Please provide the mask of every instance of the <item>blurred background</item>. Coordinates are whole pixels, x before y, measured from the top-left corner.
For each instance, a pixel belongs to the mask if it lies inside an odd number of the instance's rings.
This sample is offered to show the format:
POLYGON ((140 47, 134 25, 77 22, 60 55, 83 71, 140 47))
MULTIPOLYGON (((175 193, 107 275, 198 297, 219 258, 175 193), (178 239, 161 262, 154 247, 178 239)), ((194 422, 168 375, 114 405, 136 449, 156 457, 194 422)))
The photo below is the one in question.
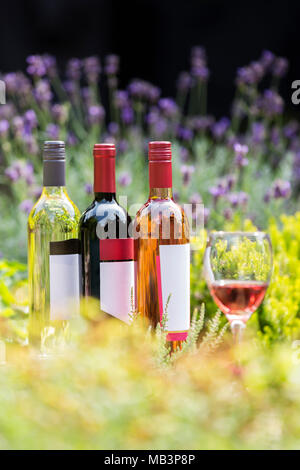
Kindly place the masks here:
POLYGON ((0 53, 0 71, 6 72, 26 69, 25 58, 31 54, 49 53, 56 56, 61 68, 72 56, 81 58, 97 54, 101 58, 110 53, 119 54, 121 59, 120 88, 125 87, 130 79, 137 77, 150 81, 161 88, 163 96, 175 96, 176 78, 180 71, 188 69, 191 46, 200 44, 206 48, 210 72, 208 112, 218 117, 229 113, 234 93, 234 81, 236 69, 258 59, 263 49, 269 49, 277 55, 285 57, 291 62, 287 78, 281 92, 290 114, 297 114, 297 108, 290 103, 290 82, 300 77, 300 64, 298 58, 299 35, 298 30, 300 4, 289 0, 284 2, 254 0, 250 2, 211 0, 131 0, 126 2, 117 0, 26 0, 11 0, 1 4, 0 53))

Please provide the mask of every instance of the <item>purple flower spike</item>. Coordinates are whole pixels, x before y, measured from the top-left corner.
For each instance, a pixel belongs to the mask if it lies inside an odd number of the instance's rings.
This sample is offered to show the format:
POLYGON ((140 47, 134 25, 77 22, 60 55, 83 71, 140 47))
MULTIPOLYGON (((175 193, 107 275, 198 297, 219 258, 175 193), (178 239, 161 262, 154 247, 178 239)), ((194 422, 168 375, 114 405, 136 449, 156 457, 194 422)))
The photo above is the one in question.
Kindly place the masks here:
POLYGON ((245 156, 248 152, 248 150, 249 150, 247 145, 242 145, 239 143, 235 143, 234 145, 235 159, 235 163, 238 167, 242 167, 247 166, 249 162, 247 158, 245 158, 245 156))
POLYGON ((299 125, 297 121, 290 121, 283 129, 283 133, 285 137, 289 139, 293 139, 296 135, 299 130, 299 125))
POLYGON ((123 110, 122 108, 121 116, 122 122, 123 120, 124 124, 128 125, 132 124, 132 123, 134 119, 134 114, 133 110, 131 106, 126 106, 123 110))
POLYGON ((211 129, 214 137, 217 139, 218 139, 222 138, 228 129, 230 125, 230 121, 228 118, 224 117, 217 122, 213 124, 211 129))
POLYGON ((46 131, 47 137, 52 140, 58 140, 59 136, 60 130, 59 126, 53 123, 49 123, 46 129, 46 131))
POLYGON ((233 208, 237 208, 239 206, 245 206, 247 203, 249 198, 247 193, 246 193, 242 191, 240 192, 232 193, 227 196, 227 198, 233 208))
POLYGON ((193 80, 192 79, 192 78, 188 72, 181 72, 178 78, 177 82, 177 86, 180 91, 186 91, 190 88, 191 88, 193 80))
POLYGON ((55 57, 47 54, 44 54, 42 58, 46 70, 46 74, 51 78, 55 77, 57 74, 57 66, 55 57))
POLYGON ((10 126, 8 121, 6 120, 0 120, 0 137, 6 137, 10 126))
POLYGON ((129 105, 129 99, 128 92, 123 90, 119 90, 117 91, 116 91, 114 99, 115 100, 115 104, 117 108, 121 109, 129 105))
POLYGON ((30 133, 32 130, 33 129, 37 127, 38 123, 37 117, 35 111, 31 109, 30 109, 26 111, 24 115, 24 119, 26 130, 26 132, 30 133))
POLYGON ((30 212, 34 204, 32 200, 31 199, 27 199, 23 201, 22 201, 20 205, 19 206, 20 210, 26 214, 29 215, 30 212))
POLYGON ((15 116, 13 119, 12 123, 15 134, 19 137, 23 134, 24 130, 24 119, 20 116, 15 116))
POLYGON ((264 141, 266 132, 264 124, 261 122, 254 122, 252 126, 252 137, 251 135, 252 141, 255 145, 260 144, 264 141))
POLYGON ((93 105, 88 108, 88 119, 90 124, 92 125, 96 124, 100 124, 103 120, 105 116, 105 111, 103 107, 98 105, 93 105))
POLYGON ((159 100, 158 105, 163 114, 167 117, 169 117, 171 118, 177 115, 178 111, 178 109, 177 105, 173 99, 171 98, 163 98, 159 100))
POLYGON ((273 191, 273 195, 275 199, 281 198, 286 199, 290 197, 291 193, 291 185, 289 181, 279 179, 275 181, 272 186, 273 191))
POLYGON ((284 104, 282 97, 276 92, 273 90, 267 89, 269 90, 265 90, 263 96, 258 99, 257 104, 258 109, 267 116, 269 117, 273 117, 277 115, 279 115, 283 112, 284 104))
POLYGON ((128 149, 128 143, 125 139, 121 139, 119 142, 118 147, 119 153, 121 154, 125 153, 128 149))
POLYGON ((179 138, 185 141, 189 141, 192 140, 193 136, 193 131, 190 129, 186 127, 179 127, 178 131, 177 132, 179 138))
POLYGON ((37 84, 34 90, 34 95, 38 103, 42 105, 44 104, 48 104, 51 100, 53 95, 52 94, 49 81, 45 79, 41 79, 37 84))
POLYGON ((55 120, 61 124, 63 124, 67 121, 68 115, 67 108, 62 105, 58 104, 54 104, 51 109, 52 115, 55 120))
POLYGON ((275 56, 272 52, 268 50, 264 50, 262 53, 260 60, 260 62, 265 69, 266 70, 268 70, 272 64, 275 58, 275 56))
POLYGON ((86 183, 85 186, 85 190, 86 194, 90 195, 91 194, 93 193, 93 185, 90 183, 86 183))
POLYGON ((99 76, 101 72, 101 66, 98 57, 91 56, 93 57, 86 58, 83 63, 84 65, 84 69, 88 82, 93 83, 97 83, 99 76))
POLYGON ((26 60, 29 65, 28 64, 27 70, 28 74, 37 77, 41 77, 45 75, 46 73, 46 65, 45 67, 44 61, 42 57, 38 55, 32 55, 26 58, 26 60))
POLYGON ((227 220, 231 220, 233 216, 233 212, 231 208, 225 208, 223 214, 225 219, 227 220))
POLYGON ((78 140, 74 133, 70 132, 69 132, 67 136, 67 142, 68 146, 73 146, 77 145, 78 141, 78 140))
POLYGON ((69 60, 67 64, 67 75, 69 78, 69 79, 77 81, 80 80, 81 74, 82 61, 77 58, 73 58, 69 60))
POLYGON ((274 75, 275 76, 280 78, 287 74, 288 66, 288 60, 284 58, 280 57, 279 57, 275 59, 272 70, 274 75))
POLYGON ((113 54, 109 54, 105 59, 105 73, 108 75, 115 75, 117 74, 119 70, 119 66, 120 60, 119 56, 113 54))
POLYGON ((118 123, 112 122, 108 124, 108 132, 112 135, 114 136, 118 134, 119 130, 119 126, 118 123))
POLYGON ((130 185, 132 181, 132 177, 131 177, 130 173, 125 171, 121 173, 118 179, 118 183, 122 186, 125 187, 130 185))
POLYGON ((182 165, 180 171, 181 169, 181 172, 183 180, 183 184, 186 186, 189 184, 193 173, 194 173, 195 169, 196 168, 192 165, 182 165))
POLYGON ((181 147, 180 150, 180 158, 182 162, 187 162, 189 157, 189 152, 187 148, 185 147, 181 147))

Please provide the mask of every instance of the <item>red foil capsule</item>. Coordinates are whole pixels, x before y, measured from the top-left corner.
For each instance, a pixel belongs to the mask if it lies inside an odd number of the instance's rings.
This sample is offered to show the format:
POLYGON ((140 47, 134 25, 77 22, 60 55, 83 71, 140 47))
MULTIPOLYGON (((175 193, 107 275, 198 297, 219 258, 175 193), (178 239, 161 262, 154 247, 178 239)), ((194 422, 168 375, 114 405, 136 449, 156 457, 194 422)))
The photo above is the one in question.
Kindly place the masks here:
POLYGON ((149 151, 148 155, 149 163, 149 182, 150 188, 172 188, 172 161, 171 142, 163 141, 154 141, 149 143, 149 151))
POLYGON ((116 152, 115 145, 111 143, 103 143, 99 144, 95 144, 93 149, 94 161, 94 193, 116 193, 115 172, 115 160, 116 152))

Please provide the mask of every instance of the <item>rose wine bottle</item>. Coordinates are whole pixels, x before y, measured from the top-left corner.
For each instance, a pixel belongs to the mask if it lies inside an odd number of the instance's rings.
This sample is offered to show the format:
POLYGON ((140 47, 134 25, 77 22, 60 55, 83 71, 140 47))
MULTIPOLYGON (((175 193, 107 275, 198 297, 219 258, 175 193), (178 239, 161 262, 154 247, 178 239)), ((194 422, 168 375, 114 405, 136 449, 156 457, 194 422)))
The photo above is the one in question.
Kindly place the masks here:
POLYGON ((28 257, 29 279, 29 306, 30 310, 29 333, 30 344, 37 346, 44 353, 51 352, 53 348, 63 346, 67 338, 69 327, 69 320, 79 312, 80 292, 80 245, 78 237, 79 211, 68 195, 65 186, 65 144, 61 141, 48 141, 44 143, 43 162, 43 189, 42 194, 30 213, 28 221, 28 257))
POLYGON ((166 321, 164 327, 167 332, 167 340, 170 344, 172 350, 181 347, 182 343, 187 337, 190 324, 190 252, 188 220, 182 208, 177 205, 172 198, 172 167, 171 142, 149 142, 149 177, 150 193, 148 201, 137 213, 134 228, 136 269, 137 311, 146 318, 154 329, 163 319, 163 314, 166 321))
POLYGON ((131 220, 126 211, 118 203, 116 199, 115 168, 115 158, 116 152, 114 144, 103 143, 94 145, 94 200, 82 215, 80 222, 80 234, 82 251, 83 297, 93 297, 99 299, 101 311, 117 318, 128 323, 130 317, 132 298, 134 294, 134 252, 133 241, 128 232, 131 220))

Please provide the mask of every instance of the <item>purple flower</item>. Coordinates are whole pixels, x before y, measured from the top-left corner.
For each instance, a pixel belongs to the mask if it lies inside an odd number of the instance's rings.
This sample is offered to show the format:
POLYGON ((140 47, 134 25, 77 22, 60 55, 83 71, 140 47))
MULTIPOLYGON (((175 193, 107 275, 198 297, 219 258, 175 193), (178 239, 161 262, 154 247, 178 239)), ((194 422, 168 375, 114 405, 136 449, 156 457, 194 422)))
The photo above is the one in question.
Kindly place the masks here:
POLYGON ((289 181, 286 181, 281 179, 277 179, 273 184, 272 186, 273 194, 274 198, 278 199, 279 198, 289 198, 291 194, 291 185, 289 181))
POLYGON ((128 143, 125 139, 121 139, 118 143, 118 150, 120 154, 121 154, 125 153, 128 149, 128 143))
POLYGON ((200 59, 204 61, 206 60, 206 52, 204 47, 200 46, 194 46, 191 51, 191 62, 192 64, 194 60, 200 59))
POLYGON ((73 146, 77 145, 78 141, 78 140, 74 133, 70 132, 67 135, 67 142, 68 146, 73 146))
POLYGON ((165 118, 160 118, 154 123, 153 127, 153 131, 156 137, 161 137, 165 134, 168 129, 168 123, 165 118))
POLYGON ((32 163, 28 161, 22 168, 21 172, 22 176, 28 185, 32 185, 34 182, 34 171, 32 163))
POLYGON ((25 133, 22 137, 27 149, 28 153, 32 154, 33 155, 37 155, 39 151, 39 147, 37 144, 35 137, 31 134, 29 134, 25 133))
POLYGON ((43 58, 43 62, 46 70, 46 74, 51 78, 55 77, 57 74, 57 66, 55 57, 52 56, 47 54, 44 54, 42 58, 43 58))
POLYGON ((37 84, 34 90, 34 95, 38 103, 42 105, 45 104, 49 103, 51 100, 53 95, 52 94, 49 82, 47 79, 41 79, 37 84))
POLYGON ((41 196, 43 189, 41 186, 37 186, 32 188, 31 189, 30 193, 35 200, 39 198, 41 196))
POLYGON ((20 210, 26 214, 29 215, 34 204, 32 200, 31 199, 27 199, 23 201, 22 201, 20 205, 19 206, 20 210))
POLYGON ((23 97, 27 95, 31 90, 31 83, 27 77, 21 72, 16 72, 18 73, 9 73, 4 76, 4 80, 6 85, 6 88, 9 93, 14 93, 18 95, 23 97))
POLYGON ((96 57, 92 56, 87 58, 83 61, 84 69, 88 82, 93 83, 97 83, 99 76, 101 72, 101 66, 98 57, 96 57))
POLYGON ((265 137, 265 127, 263 123, 261 122, 254 122, 252 125, 252 141, 256 146, 256 144, 260 144, 264 141, 265 137))
POLYGON ((188 185, 195 170, 195 167, 191 165, 182 165, 180 170, 182 175, 183 181, 184 186, 188 185))
POLYGON ((133 122, 134 118, 134 114, 133 110, 131 106, 127 106, 123 108, 121 112, 121 118, 124 124, 129 125, 133 122))
POLYGON ((247 166, 249 162, 247 158, 245 158, 245 156, 248 152, 248 150, 249 150, 247 145, 242 145, 239 143, 235 143, 234 145, 235 159, 235 163, 238 167, 242 167, 247 166))
POLYGON ((272 195, 272 190, 270 189, 268 189, 265 194, 263 198, 263 199, 265 203, 269 203, 271 199, 272 195))
POLYGON ((14 164, 13 164, 5 170, 4 174, 13 182, 15 182, 19 180, 21 176, 21 173, 19 168, 14 164))
POLYGON ((177 134, 179 138, 185 141, 189 141, 192 140, 193 136, 193 131, 190 129, 189 128, 180 126, 178 129, 177 134))
POLYGON ((214 200, 214 203, 215 205, 219 198, 225 195, 227 191, 222 184, 218 184, 217 186, 214 186, 209 189, 210 194, 212 195, 214 200))
POLYGON ((129 101, 128 92, 123 90, 119 90, 115 92, 115 94, 114 99, 116 107, 121 109, 129 105, 129 101))
POLYGON ((90 124, 92 125, 96 124, 100 124, 103 120, 105 116, 105 111, 103 107, 99 105, 93 105, 88 108, 88 119, 90 124))
POLYGON ((6 137, 10 126, 8 121, 4 119, 2 120, 0 120, 0 137, 6 137))
POLYGON ((227 220, 231 220, 233 216, 233 212, 231 208, 225 208, 223 212, 224 218, 227 220))
POLYGON ((211 116, 195 116, 189 121, 192 129, 197 132, 209 129, 214 123, 214 118, 211 116))
POLYGON ((279 57, 277 58, 276 58, 273 64, 272 71, 274 75, 275 76, 280 78, 284 76, 287 72, 288 68, 288 60, 284 58, 280 57, 279 57))
POLYGON ((283 129, 283 133, 286 138, 290 139, 294 138, 297 133, 299 129, 299 125, 297 121, 290 121, 283 129))
POLYGON ((24 115, 25 131, 29 134, 32 130, 33 129, 37 127, 38 123, 37 117, 35 111, 31 109, 30 109, 26 111, 24 115))
POLYGON ((129 84, 128 89, 129 93, 133 98, 149 100, 151 102, 156 101, 158 98, 160 94, 160 90, 156 87, 155 87, 150 83, 142 80, 136 79, 135 79, 129 84))
POLYGON ((20 137, 23 134, 24 130, 24 119, 20 116, 15 116, 12 121, 12 123, 16 136, 20 137))
POLYGON ((64 124, 67 120, 68 116, 68 112, 66 107, 60 104, 54 104, 51 109, 52 115, 55 120, 61 124, 64 124))
POLYGON ((41 77, 45 75, 46 73, 46 69, 43 58, 41 56, 37 55, 32 55, 26 58, 26 60, 29 65, 28 64, 27 70, 28 74, 32 75, 36 77, 41 77))
POLYGON ((81 75, 81 71, 82 63, 80 59, 76 58, 73 58, 69 60, 67 64, 67 75, 69 79, 77 81, 80 80, 81 75))
POLYGON ((5 119, 9 120, 12 119, 16 112, 15 108, 11 103, 7 103, 0 106, 0 119, 5 119))
POLYGON ((190 88, 191 88, 193 80, 192 79, 192 78, 188 72, 181 72, 178 78, 177 82, 177 86, 180 91, 186 91, 190 88))
POLYGON ((269 69, 273 62, 275 57, 273 53, 272 52, 268 50, 264 50, 262 53, 260 60, 260 62, 264 68, 265 70, 269 69))
POLYGON ((86 183, 85 186, 85 190, 86 194, 90 195, 91 194, 93 193, 93 185, 90 183, 86 183))
POLYGON ((177 105, 173 99, 171 98, 163 98, 159 100, 158 105, 164 116, 171 118, 177 115, 178 111, 178 109, 177 105))
POLYGON ((234 186, 236 183, 237 178, 236 177, 234 174, 228 174, 225 179, 225 183, 227 191, 231 191, 234 186))
POLYGON ((131 184, 132 180, 130 173, 125 171, 126 172, 123 172, 119 175, 118 182, 121 186, 125 187, 131 184))
POLYGON ((198 193, 193 193, 193 195, 189 198, 189 202, 192 204, 200 204, 202 203, 202 199, 200 194, 198 193))
POLYGON ((204 225, 206 225, 208 221, 210 214, 210 209, 205 207, 204 210, 204 225))
POLYGON ((280 130, 277 126, 273 126, 270 133, 270 136, 272 144, 276 147, 280 142, 280 138, 281 134, 280 135, 280 130))
POLYGON ((119 130, 119 126, 118 123, 114 122, 112 122, 108 124, 108 132, 112 135, 114 136, 118 134, 119 130))
POLYGON ((227 198, 233 208, 237 208, 239 206, 245 206, 247 203, 249 198, 248 194, 242 191, 240 192, 232 193, 227 196, 227 198))
POLYGON ((254 70, 249 65, 248 67, 244 67, 238 68, 236 81, 237 85, 251 85, 255 83, 256 83, 256 78, 257 78, 254 70))
POLYGON ((267 116, 269 117, 273 117, 282 113, 283 112, 284 104, 282 97, 276 92, 273 90, 267 89, 269 90, 265 90, 263 96, 258 99, 257 104, 258 109, 267 116))
POLYGON ((180 147, 180 158, 182 162, 184 162, 188 161, 189 156, 189 152, 187 148, 185 147, 180 147))
POLYGON ((64 89, 68 95, 69 95, 71 99, 73 99, 76 93, 76 87, 75 82, 71 80, 68 80, 63 83, 63 85, 64 89))
POLYGON ((46 130, 47 137, 52 140, 58 140, 59 138, 60 129, 59 126, 53 123, 51 123, 47 125, 46 130))
POLYGON ((118 73, 119 69, 119 63, 120 61, 119 56, 111 54, 111 55, 106 56, 105 61, 105 73, 108 75, 115 75, 118 73))
POLYGON ((218 139, 222 138, 229 127, 230 125, 230 121, 227 117, 223 117, 217 122, 213 124, 211 129, 214 137, 217 139, 218 139))

